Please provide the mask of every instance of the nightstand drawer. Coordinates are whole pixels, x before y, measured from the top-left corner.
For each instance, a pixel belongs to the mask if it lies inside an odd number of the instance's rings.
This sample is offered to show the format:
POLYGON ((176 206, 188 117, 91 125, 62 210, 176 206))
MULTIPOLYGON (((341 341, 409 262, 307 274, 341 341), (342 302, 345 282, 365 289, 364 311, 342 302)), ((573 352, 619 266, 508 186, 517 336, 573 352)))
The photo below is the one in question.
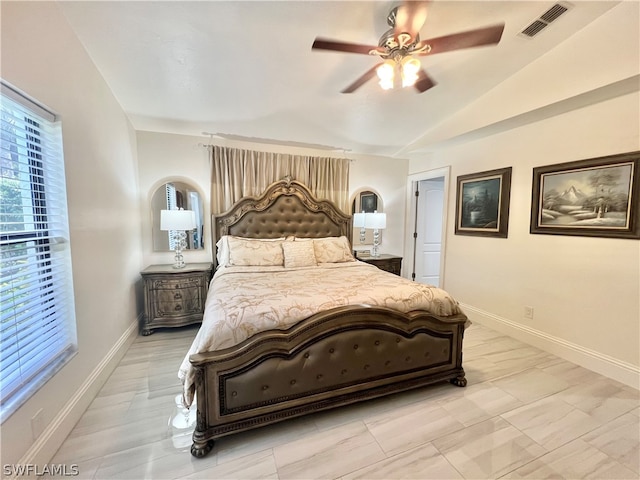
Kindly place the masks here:
POLYGON ((161 278, 152 280, 151 288, 164 291, 167 290, 172 291, 193 289, 196 288, 201 288, 204 280, 201 275, 196 277, 182 278, 170 279, 172 278, 161 278))
POLYGON ((173 290, 167 290, 157 289, 155 296, 156 301, 152 305, 155 311, 153 316, 176 316, 187 315, 200 312, 204 310, 203 298, 200 297, 200 288, 181 288, 173 290))

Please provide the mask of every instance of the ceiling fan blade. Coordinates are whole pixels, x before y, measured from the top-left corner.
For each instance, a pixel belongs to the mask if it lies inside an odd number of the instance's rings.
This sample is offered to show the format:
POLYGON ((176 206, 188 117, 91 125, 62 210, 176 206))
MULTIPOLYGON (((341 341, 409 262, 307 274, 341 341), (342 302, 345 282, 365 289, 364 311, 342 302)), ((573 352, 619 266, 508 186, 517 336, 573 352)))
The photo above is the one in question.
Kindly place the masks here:
POLYGON ((342 93, 352 93, 376 75, 376 69, 383 63, 380 63, 374 66, 341 92, 342 93))
POLYGON ((373 50, 384 52, 385 51, 381 47, 350 43, 319 38, 316 38, 312 46, 312 49, 328 50, 333 51, 345 52, 347 53, 368 54, 373 50))
POLYGON ((504 28, 505 24, 499 24, 493 26, 425 40, 418 43, 414 49, 418 49, 426 45, 430 45, 431 49, 422 53, 415 53, 418 55, 429 55, 479 46, 496 44, 500 41, 504 28))
POLYGON ((428 1, 406 1, 398 7, 395 19, 395 24, 394 28, 396 36, 402 33, 410 33, 412 40, 415 40, 417 35, 427 19, 427 11, 428 1))
POLYGON ((422 68, 418 73, 418 79, 414 85, 415 88, 421 93, 422 93, 436 85, 436 82, 432 80, 432 79, 422 68))

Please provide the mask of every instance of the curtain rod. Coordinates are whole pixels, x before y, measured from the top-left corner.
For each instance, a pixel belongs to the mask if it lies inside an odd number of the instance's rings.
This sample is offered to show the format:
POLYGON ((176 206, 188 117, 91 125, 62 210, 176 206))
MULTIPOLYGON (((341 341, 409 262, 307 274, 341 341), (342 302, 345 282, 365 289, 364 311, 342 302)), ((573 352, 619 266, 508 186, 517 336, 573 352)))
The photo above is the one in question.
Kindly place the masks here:
MULTIPOLYGON (((260 138, 221 133, 202 132, 202 134, 209 137, 209 142, 212 142, 214 137, 220 138, 226 140, 231 140, 242 141, 252 143, 258 143, 270 145, 283 146, 332 151, 339 151, 344 153, 351 152, 351 149, 347 149, 342 147, 338 147, 318 144, 312 144, 292 141, 288 142, 280 142, 269 139, 260 138)), ((212 143, 206 144, 204 143, 198 143, 199 147, 208 147, 216 146, 212 143)))

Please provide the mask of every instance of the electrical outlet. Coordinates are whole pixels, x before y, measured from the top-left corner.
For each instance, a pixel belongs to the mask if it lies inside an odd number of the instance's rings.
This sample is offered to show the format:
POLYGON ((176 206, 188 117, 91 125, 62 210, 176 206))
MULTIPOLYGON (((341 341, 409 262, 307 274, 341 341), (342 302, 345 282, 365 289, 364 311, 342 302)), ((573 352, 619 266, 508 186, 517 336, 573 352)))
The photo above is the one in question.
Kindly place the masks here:
POLYGON ((39 409, 36 413, 31 419, 32 435, 34 440, 37 440, 42 433, 44 429, 44 420, 43 409, 39 409))
POLYGON ((534 310, 532 306, 525 306, 524 309, 524 317, 528 319, 533 319, 534 315, 534 310))

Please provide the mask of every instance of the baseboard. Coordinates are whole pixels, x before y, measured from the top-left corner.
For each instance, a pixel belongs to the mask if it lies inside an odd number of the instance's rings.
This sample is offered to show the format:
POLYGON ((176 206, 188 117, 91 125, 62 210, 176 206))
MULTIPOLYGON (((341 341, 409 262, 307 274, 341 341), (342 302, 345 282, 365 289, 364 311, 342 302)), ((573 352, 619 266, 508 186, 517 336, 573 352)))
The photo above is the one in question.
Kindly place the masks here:
POLYGON ((43 465, 49 463, 61 445, 90 404, 133 342, 136 338, 141 318, 137 318, 127 329, 82 384, 21 459, 18 463, 22 465, 43 465))
POLYGON ((566 360, 630 386, 636 389, 640 389, 640 368, 609 356, 581 346, 524 325, 520 324, 469 305, 460 303, 462 308, 472 322, 477 322, 501 333, 506 334, 523 342, 541 349, 566 360))

